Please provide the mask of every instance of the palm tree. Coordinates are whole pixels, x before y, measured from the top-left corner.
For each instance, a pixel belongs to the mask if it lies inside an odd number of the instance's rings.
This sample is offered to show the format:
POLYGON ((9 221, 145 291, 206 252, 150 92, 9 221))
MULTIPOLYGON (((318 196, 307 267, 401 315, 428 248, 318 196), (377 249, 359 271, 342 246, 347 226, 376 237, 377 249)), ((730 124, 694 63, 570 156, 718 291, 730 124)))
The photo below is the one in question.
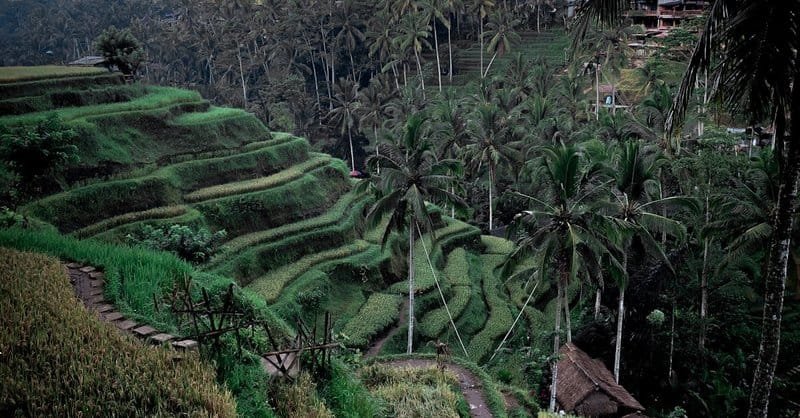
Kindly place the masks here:
POLYGON ((512 223, 512 230, 518 234, 516 250, 510 255, 504 271, 509 272, 518 261, 531 257, 535 260, 534 267, 516 274, 528 276, 533 268, 540 279, 550 276, 557 286, 550 405, 550 410, 555 411, 556 392, 558 377, 557 358, 560 347, 561 317, 565 315, 567 330, 567 342, 571 342, 571 333, 569 301, 566 291, 570 284, 583 277, 597 277, 602 262, 605 257, 617 271, 622 269, 616 259, 619 251, 608 237, 619 235, 609 217, 602 215, 601 210, 602 204, 608 194, 607 185, 602 183, 597 176, 599 172, 590 166, 581 151, 576 146, 561 144, 541 148, 542 156, 533 167, 535 171, 532 175, 546 180, 549 192, 543 199, 519 193, 530 205, 530 209, 517 215, 512 223))
POLYGON ((335 17, 335 24, 339 31, 336 36, 336 40, 339 45, 343 44, 347 49, 350 61, 353 80, 358 81, 353 55, 353 51, 356 47, 357 43, 365 40, 364 34, 355 21, 358 17, 354 10, 353 4, 353 0, 343 0, 336 10, 335 17))
MULTIPOLYGON (((761 339, 750 399, 748 418, 762 418, 767 416, 769 399, 780 349, 780 331, 788 260, 800 169, 800 139, 788 137, 788 132, 795 136, 800 132, 800 69, 797 52, 800 48, 800 3, 763 0, 714 0, 708 12, 706 22, 691 57, 667 123, 667 131, 671 132, 680 125, 691 98, 696 81, 708 72, 716 87, 709 96, 721 98, 733 111, 741 111, 753 121, 766 120, 776 115, 776 156, 780 169, 777 200, 771 221, 773 231, 767 256, 768 269, 765 278, 765 292, 761 339)), ((618 24, 630 3, 626 0, 588 0, 582 4, 577 33, 583 35, 593 19, 612 25, 618 24)))
POLYGON ((358 84, 349 79, 340 79, 334 88, 335 92, 333 97, 334 107, 328 114, 328 118, 334 125, 339 127, 341 136, 347 133, 349 144, 351 171, 355 173, 356 169, 352 136, 352 131, 355 127, 357 122, 357 113, 360 103, 358 100, 359 92, 359 88, 358 84))
POLYGON ((387 109, 387 103, 391 98, 391 88, 384 77, 378 76, 371 79, 370 84, 359 92, 359 98, 360 105, 358 110, 360 115, 359 119, 359 123, 362 128, 371 127, 375 146, 376 153, 378 153, 378 129, 388 116, 387 109))
POLYGON ((472 0, 470 7, 470 12, 478 15, 480 23, 479 24, 480 30, 479 34, 480 46, 480 66, 479 70, 482 78, 484 73, 483 67, 484 61, 484 21, 490 11, 495 5, 495 0, 472 0))
POLYGON ((401 51, 405 51, 412 50, 415 58, 422 90, 424 96, 425 86, 420 57, 420 54, 424 46, 431 47, 427 40, 429 34, 430 28, 425 21, 418 16, 411 14, 407 14, 401 22, 401 33, 398 39, 401 51))
POLYGON ((367 214, 367 224, 374 229, 388 215, 389 221, 381 239, 384 247, 391 233, 407 231, 409 236, 408 259, 409 304, 408 319, 407 353, 411 353, 413 349, 414 315, 414 245, 418 231, 433 231, 432 221, 425 200, 434 200, 448 202, 452 204, 462 204, 461 200, 446 189, 455 179, 450 173, 460 172, 460 162, 456 160, 437 160, 426 134, 427 125, 425 117, 415 114, 408 118, 401 144, 397 145, 384 143, 380 145, 381 150, 380 155, 371 156, 368 160, 368 167, 373 168, 380 166, 381 173, 371 178, 377 194, 377 200, 367 214))
POLYGON ((622 223, 622 274, 618 276, 619 298, 615 347, 614 375, 618 384, 621 357, 622 335, 625 310, 624 306, 625 292, 629 282, 628 265, 628 256, 635 245, 646 251, 655 253, 672 271, 672 266, 665 254, 661 244, 653 237, 654 233, 665 232, 681 241, 685 235, 685 228, 680 222, 668 218, 654 211, 668 204, 691 204, 690 200, 680 197, 659 198, 657 193, 661 188, 658 171, 663 159, 658 153, 641 146, 639 142, 629 141, 621 144, 613 169, 615 204, 615 215, 622 223))
POLYGON ((511 50, 511 46, 513 42, 518 42, 520 38, 514 29, 521 24, 519 20, 514 18, 512 14, 507 11, 498 10, 490 15, 487 27, 488 30, 481 35, 490 38, 486 49, 492 56, 485 70, 482 74, 482 77, 486 77, 493 63, 498 56, 502 56, 511 50))
POLYGON ((509 165, 520 160, 519 153, 510 141, 511 135, 510 127, 507 119, 498 106, 493 103, 483 103, 478 105, 475 116, 468 123, 468 132, 473 142, 466 145, 464 151, 464 157, 473 173, 480 174, 484 165, 488 171, 489 230, 493 230, 493 198, 497 177, 497 171, 500 166, 509 165))
POLYGON ((446 0, 425 0, 422 4, 422 10, 426 20, 432 22, 432 30, 434 37, 434 44, 437 68, 438 85, 440 93, 442 91, 441 68, 439 50, 439 46, 436 22, 439 21, 446 27, 449 34, 450 28, 450 20, 444 16, 447 7, 446 0))

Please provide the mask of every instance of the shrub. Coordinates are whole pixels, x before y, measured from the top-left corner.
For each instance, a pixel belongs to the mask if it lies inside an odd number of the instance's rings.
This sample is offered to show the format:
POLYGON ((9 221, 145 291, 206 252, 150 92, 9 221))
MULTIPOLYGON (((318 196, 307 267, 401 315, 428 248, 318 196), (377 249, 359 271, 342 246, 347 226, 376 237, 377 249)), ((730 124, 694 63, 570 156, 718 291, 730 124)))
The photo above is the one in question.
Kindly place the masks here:
POLYGON ((149 225, 144 225, 139 233, 127 235, 128 241, 133 244, 156 250, 169 251, 188 261, 199 263, 205 261, 213 255, 219 244, 227 234, 225 230, 221 230, 214 233, 205 228, 194 228, 184 225, 175 224, 165 228, 155 228, 149 225))
POLYGON ((110 26, 96 39, 94 47, 106 59, 106 65, 110 70, 113 66, 119 69, 122 73, 127 75, 134 74, 137 70, 141 62, 147 58, 141 44, 132 34, 129 29, 119 30, 114 26, 110 26))
POLYGON ((76 132, 64 124, 57 115, 51 115, 45 119, 39 120, 34 126, 26 127, 16 127, 4 133, 0 127, 0 159, 7 164, 10 169, 19 176, 18 189, 27 197, 31 196, 41 188, 46 181, 52 182, 53 178, 59 178, 64 169, 69 165, 78 161, 76 142, 77 138, 76 132))
POLYGON ((4 361, 0 363, 0 412, 37 416, 101 416, 111 411, 121 416, 236 416, 234 400, 216 385, 214 372, 193 353, 184 353, 180 362, 174 362, 174 352, 168 349, 149 347, 122 335, 115 328, 102 323, 86 310, 75 297, 62 265, 52 258, 0 248, 0 293, 7 296, 0 306, 0 345, 3 349, 4 361))

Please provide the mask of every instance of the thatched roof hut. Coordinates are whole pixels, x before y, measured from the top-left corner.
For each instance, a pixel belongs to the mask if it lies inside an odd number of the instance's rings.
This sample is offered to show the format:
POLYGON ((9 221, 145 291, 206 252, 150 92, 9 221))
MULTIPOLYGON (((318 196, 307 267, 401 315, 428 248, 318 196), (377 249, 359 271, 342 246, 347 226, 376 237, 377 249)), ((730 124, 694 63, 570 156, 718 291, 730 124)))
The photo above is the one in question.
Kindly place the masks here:
POLYGON ((89 66, 87 67, 96 66, 105 66, 106 62, 105 58, 101 56, 85 56, 69 63, 66 65, 75 66, 89 66))
POLYGON ((644 407, 626 390, 616 382, 613 375, 602 361, 592 358, 573 344, 569 343, 561 347, 558 366, 557 399, 560 409, 570 413, 582 416, 599 417, 618 417, 643 411, 644 407))

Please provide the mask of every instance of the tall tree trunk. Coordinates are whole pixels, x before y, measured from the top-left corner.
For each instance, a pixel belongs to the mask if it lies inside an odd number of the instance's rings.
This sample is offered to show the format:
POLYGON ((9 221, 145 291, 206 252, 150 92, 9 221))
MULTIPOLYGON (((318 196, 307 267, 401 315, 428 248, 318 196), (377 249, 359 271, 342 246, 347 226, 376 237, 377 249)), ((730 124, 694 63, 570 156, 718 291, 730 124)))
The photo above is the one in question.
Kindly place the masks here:
POLYGON ((484 53, 484 42, 483 35, 484 31, 483 24, 483 17, 481 17, 480 20, 480 32, 479 36, 480 40, 480 66, 479 73, 482 79, 484 77, 483 73, 484 53))
POLYGON ((485 78, 487 76, 490 69, 498 54, 499 53, 495 52, 489 62, 482 77, 483 78, 485 78))
POLYGON ((244 74, 242 60, 241 52, 239 47, 237 45, 237 55, 240 72, 240 78, 242 87, 243 97, 243 108, 247 110, 247 105, 248 101, 247 98, 247 89, 244 74))
POLYGON ((490 170, 489 193, 488 197, 489 201, 489 229, 490 235, 493 228, 493 190, 494 186, 495 178, 494 168, 492 164, 490 164, 490 170))
POLYGON ((554 335, 552 369, 552 377, 550 398, 549 407, 549 411, 555 413, 556 411, 557 384, 558 380, 558 355, 560 347, 560 325, 561 315, 562 285, 560 276, 557 280, 557 293, 555 314, 554 335))
POLYGON ((407 349, 407 354, 411 354, 413 350, 414 315, 414 278, 415 274, 414 257, 414 251, 416 227, 416 221, 412 221, 412 224, 409 230, 409 243, 408 266, 409 297, 408 318, 407 349))
POLYGON ((602 294, 602 289, 599 285, 596 290, 595 304, 594 309, 594 319, 597 320, 599 319, 599 315, 600 311, 602 294))
MULTIPOLYGON (((451 27, 448 27, 448 43, 449 65, 449 71, 448 75, 450 84, 452 84, 453 76, 453 65, 452 50, 451 31, 451 27)), ((452 26, 452 22, 450 22, 450 26, 452 26)))
POLYGON ((354 150, 351 132, 351 128, 349 124, 348 124, 347 128, 348 132, 349 146, 350 151, 351 167, 351 171, 355 171, 356 170, 355 165, 354 154, 354 150))
POLYGON ((568 291, 567 287, 562 288, 563 300, 563 304, 565 318, 566 336, 566 342, 571 344, 572 340, 571 327, 571 322, 569 302, 568 291))
MULTIPOLYGON (((311 49, 311 63, 314 80, 315 91, 316 97, 317 110, 320 111, 321 109, 321 104, 319 88, 319 83, 318 76, 315 63, 314 55, 314 51, 315 50, 311 49)), ((310 44, 309 47, 310 49, 310 44)))
POLYGON ((418 70, 419 80, 420 78, 421 87, 423 98, 424 101, 425 99, 425 90, 424 77, 423 75, 421 63, 418 51, 416 49, 414 50, 416 62, 418 70))
MULTIPOLYGON (((701 275, 701 284, 700 288, 701 292, 700 317, 699 350, 700 348, 701 354, 704 351, 705 345, 707 325, 708 293, 708 278, 709 274, 708 255, 710 243, 710 238, 704 238, 703 261, 701 275)), ((705 224, 708 225, 710 217, 709 198, 709 194, 710 190, 706 190, 705 209, 705 224)))
MULTIPOLYGON (((800 167, 800 93, 800 71, 795 72, 792 92, 790 120, 792 138, 788 138, 784 146, 786 155, 781 170, 777 207, 772 223, 773 231, 768 257, 768 263, 765 286, 764 310, 762 320, 762 333, 759 349, 758 360, 753 381, 748 418, 763 418, 767 417, 769 399, 780 348, 780 331, 791 236, 793 225, 800 167)), ((778 138, 782 140, 785 135, 785 122, 777 123, 776 132, 780 133, 778 138)))
POLYGON ((438 42, 438 37, 436 27, 436 18, 434 17, 433 21, 433 25, 434 41, 436 58, 437 70, 438 84, 439 90, 441 93, 442 89, 441 66, 440 62, 438 42))
POLYGON ((355 67, 352 52, 352 51, 348 46, 348 52, 351 65, 351 72, 353 79, 354 83, 358 83, 358 79, 356 77, 355 67))
POLYGON ((669 359, 668 362, 668 381, 671 381, 673 374, 673 359, 674 351, 675 329, 676 302, 673 297, 671 322, 670 337, 669 359))
MULTIPOLYGON (((616 383, 619 383, 619 375, 621 359, 622 338, 623 334, 624 308, 625 291, 628 283, 625 284, 620 286, 619 302, 618 307, 617 328, 615 345, 614 375, 616 383)), ((627 276, 627 250, 623 254, 622 268, 623 266, 623 274, 627 276)))
POLYGON ((596 103, 595 114, 596 120, 599 120, 600 95, 599 88, 599 64, 596 64, 595 71, 596 94, 596 103))

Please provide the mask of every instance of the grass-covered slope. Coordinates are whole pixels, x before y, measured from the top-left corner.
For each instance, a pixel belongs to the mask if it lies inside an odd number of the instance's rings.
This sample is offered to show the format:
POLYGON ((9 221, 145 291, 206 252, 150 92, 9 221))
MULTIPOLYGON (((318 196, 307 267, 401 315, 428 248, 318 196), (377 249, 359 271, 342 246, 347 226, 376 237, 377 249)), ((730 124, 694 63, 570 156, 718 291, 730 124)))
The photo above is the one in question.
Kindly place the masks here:
POLYGON ((218 386, 212 369, 199 361, 198 356, 191 353, 181 354, 181 361, 175 362, 175 352, 169 349, 149 347, 121 334, 114 328, 101 322, 76 299, 63 266, 55 259, 46 256, 0 248, 0 294, 4 295, 0 308, 0 346, 3 350, 0 365, 0 416, 98 416, 112 413, 118 416, 183 416, 236 417, 235 404, 230 394, 218 386))

